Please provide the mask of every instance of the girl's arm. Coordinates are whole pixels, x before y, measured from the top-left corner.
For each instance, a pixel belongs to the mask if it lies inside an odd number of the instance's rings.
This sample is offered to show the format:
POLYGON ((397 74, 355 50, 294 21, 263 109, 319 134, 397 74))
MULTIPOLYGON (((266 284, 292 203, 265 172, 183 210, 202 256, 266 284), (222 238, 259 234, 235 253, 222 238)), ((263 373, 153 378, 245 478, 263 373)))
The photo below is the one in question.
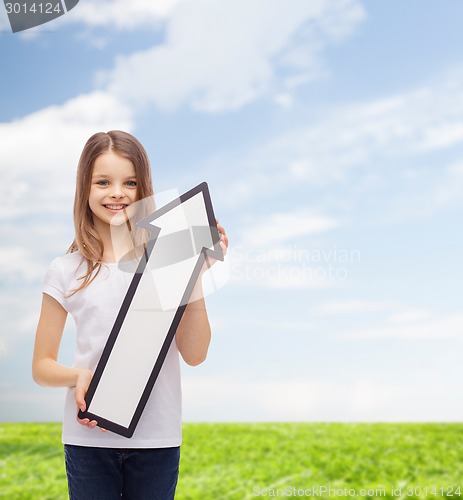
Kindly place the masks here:
POLYGON ((57 363, 58 353, 67 316, 67 313, 61 305, 53 298, 49 295, 44 293, 43 295, 41 312, 36 334, 32 367, 32 375, 34 380, 40 385, 52 387, 71 387, 76 385, 79 376, 82 370, 66 367, 57 363))
MULTIPOLYGON (((79 408, 85 409, 85 403, 84 398, 93 374, 90 370, 67 367, 57 363, 58 353, 67 316, 65 309, 53 298, 44 292, 43 296, 41 312, 36 334, 32 367, 32 374, 34 381, 41 385, 51 387, 76 387, 76 402, 79 408)), ((96 421, 78 420, 80 424, 93 428, 96 424, 96 421)))
MULTIPOLYGON (((211 336, 211 331, 203 295, 201 279, 202 279, 202 274, 207 268, 210 263, 204 266, 198 279, 189 302, 186 308, 176 332, 176 341, 177 347, 185 362, 191 366, 195 366, 203 362, 206 358, 211 336)), ((228 243, 228 238, 224 229, 217 221, 217 226, 219 233, 221 247, 224 255, 227 253, 228 243)))
POLYGON ((203 362, 206 358, 211 336, 211 331, 202 292, 201 275, 198 280, 189 303, 186 308, 176 332, 176 341, 177 347, 185 362, 191 366, 195 366, 203 362))

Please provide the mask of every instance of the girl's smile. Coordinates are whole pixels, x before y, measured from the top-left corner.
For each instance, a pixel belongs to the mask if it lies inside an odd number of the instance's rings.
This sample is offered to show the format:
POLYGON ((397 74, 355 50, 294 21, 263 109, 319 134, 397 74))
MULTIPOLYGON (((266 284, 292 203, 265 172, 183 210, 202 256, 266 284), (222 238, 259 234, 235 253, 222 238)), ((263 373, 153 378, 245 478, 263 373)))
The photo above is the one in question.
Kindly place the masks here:
POLYGON ((105 204, 104 207, 112 211, 117 212, 124 209, 129 205, 125 204, 120 205, 122 204, 115 205, 105 204))

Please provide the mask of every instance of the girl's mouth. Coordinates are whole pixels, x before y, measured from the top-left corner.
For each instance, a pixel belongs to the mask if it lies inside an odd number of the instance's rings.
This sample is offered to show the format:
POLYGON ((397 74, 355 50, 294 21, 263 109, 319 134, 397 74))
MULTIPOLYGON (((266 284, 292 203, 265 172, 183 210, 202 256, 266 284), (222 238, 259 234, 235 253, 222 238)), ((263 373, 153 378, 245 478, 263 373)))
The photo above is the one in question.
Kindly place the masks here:
POLYGON ((123 209, 127 208, 128 205, 122 204, 105 204, 104 207, 110 210, 117 211, 123 210, 123 209))

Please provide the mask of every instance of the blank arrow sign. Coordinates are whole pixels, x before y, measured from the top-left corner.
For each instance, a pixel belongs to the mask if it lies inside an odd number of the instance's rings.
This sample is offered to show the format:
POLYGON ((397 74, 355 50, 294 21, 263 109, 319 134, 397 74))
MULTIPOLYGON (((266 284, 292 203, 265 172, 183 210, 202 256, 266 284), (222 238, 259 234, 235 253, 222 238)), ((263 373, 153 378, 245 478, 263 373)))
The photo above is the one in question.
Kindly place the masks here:
POLYGON ((99 421, 97 425, 127 437, 131 437, 143 411, 194 288, 201 269, 207 256, 223 261, 215 218, 207 184, 202 183, 147 217, 137 224, 151 231, 152 237, 134 275, 91 382, 86 396, 87 410, 79 413, 79 417, 99 421), (176 248, 180 241, 182 248, 176 248))

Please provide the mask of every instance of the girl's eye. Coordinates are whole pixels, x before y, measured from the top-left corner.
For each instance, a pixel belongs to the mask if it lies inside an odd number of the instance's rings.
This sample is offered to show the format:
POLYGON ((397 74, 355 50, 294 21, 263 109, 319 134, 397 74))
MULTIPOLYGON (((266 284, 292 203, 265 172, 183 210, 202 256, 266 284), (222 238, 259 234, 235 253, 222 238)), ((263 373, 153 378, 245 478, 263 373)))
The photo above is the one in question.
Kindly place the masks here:
POLYGON ((105 186, 109 184, 110 183, 106 180, 101 180, 97 181, 97 184, 103 186, 105 186))
POLYGON ((127 181, 127 186, 132 187, 136 187, 137 185, 136 181, 127 181))

